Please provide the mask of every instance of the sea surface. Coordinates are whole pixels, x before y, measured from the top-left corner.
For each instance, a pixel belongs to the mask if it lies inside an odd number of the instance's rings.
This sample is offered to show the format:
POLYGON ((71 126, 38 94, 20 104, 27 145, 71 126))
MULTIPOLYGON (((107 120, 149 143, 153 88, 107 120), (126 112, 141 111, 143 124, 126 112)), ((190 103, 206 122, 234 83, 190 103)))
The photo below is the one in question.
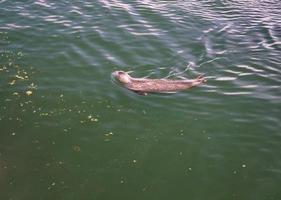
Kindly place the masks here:
POLYGON ((145 200, 281 200, 281 0, 275 0, 154 0, 76 0, 21 0, 0 0, 0 200, 124 200, 128 199, 145 200), (206 77, 207 83, 184 91, 172 94, 153 94, 146 96, 136 94, 124 88, 113 79, 111 73, 116 70, 128 71, 132 77, 166 78, 193 78, 201 74, 206 77))

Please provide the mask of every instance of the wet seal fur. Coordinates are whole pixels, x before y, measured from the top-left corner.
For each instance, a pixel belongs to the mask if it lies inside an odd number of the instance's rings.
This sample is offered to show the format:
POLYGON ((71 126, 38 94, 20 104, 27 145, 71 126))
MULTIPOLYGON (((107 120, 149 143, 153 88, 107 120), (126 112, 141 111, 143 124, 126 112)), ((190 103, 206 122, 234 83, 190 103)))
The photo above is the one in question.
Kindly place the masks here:
POLYGON ((113 77, 120 82, 123 86, 132 91, 142 95, 146 95, 149 93, 165 93, 176 92, 178 91, 187 89, 201 84, 202 83, 206 82, 206 79, 201 75, 199 76, 195 79, 164 79, 166 78, 160 79, 138 78, 134 78, 132 77, 127 73, 123 71, 116 71, 112 73, 113 77))

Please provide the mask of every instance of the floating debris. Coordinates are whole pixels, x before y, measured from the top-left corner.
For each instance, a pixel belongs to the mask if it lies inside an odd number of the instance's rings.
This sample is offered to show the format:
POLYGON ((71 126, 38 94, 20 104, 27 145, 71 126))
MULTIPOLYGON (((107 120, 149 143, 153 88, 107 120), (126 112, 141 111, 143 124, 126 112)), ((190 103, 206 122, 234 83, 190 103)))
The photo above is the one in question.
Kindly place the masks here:
POLYGON ((19 75, 15 75, 16 78, 23 80, 26 79, 24 77, 19 75))
POLYGON ((45 112, 47 113, 40 113, 39 116, 49 116, 49 113, 45 112))
POLYGON ((31 94, 32 96, 32 91, 28 90, 27 92, 26 90, 26 95, 30 96, 31 94))
POLYGON ((8 83, 10 85, 14 85, 16 82, 16 80, 13 80, 8 83))
POLYGON ((96 118, 92 118, 91 121, 96 122, 99 120, 96 118))
POLYGON ((63 161, 59 161, 58 163, 59 165, 63 165, 65 163, 63 161))
POLYGON ((33 89, 37 89, 37 85, 36 85, 33 83, 31 83, 28 87, 28 88, 33 89))
POLYGON ((115 135, 111 132, 107 133, 105 135, 107 138, 109 136, 111 136, 115 135))
POLYGON ((99 120, 91 115, 90 114, 87 118, 91 121, 93 122, 97 122, 99 120))
POLYGON ((109 137, 114 135, 112 134, 114 133, 110 132, 105 134, 106 138, 103 140, 106 142, 110 141, 110 138, 112 137, 109 137))
POLYGON ((78 145, 74 145, 73 150, 77 152, 80 152, 81 151, 81 147, 78 145))
POLYGON ((48 190, 52 189, 52 187, 53 187, 57 184, 54 182, 52 182, 50 186, 49 185, 48 190))

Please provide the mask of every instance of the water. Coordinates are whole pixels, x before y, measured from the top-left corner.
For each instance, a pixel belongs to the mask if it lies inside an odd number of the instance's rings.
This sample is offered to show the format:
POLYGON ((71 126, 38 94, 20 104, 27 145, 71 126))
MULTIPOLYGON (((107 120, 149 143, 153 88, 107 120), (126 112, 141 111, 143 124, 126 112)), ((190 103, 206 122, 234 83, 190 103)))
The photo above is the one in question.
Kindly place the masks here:
POLYGON ((0 6, 0 199, 161 199, 237 199, 242 200, 257 199, 281 199, 280 185, 281 181, 281 106, 281 59, 281 4, 280 0, 172 1, 127 1, 122 0, 74 1, 65 0, 59 1, 40 0, 34 1, 9 1, 1 0, 0 6), (184 72, 181 76, 192 78, 204 73, 208 80, 206 84, 180 93, 159 95, 139 96, 121 87, 111 79, 111 73, 116 70, 132 71, 131 76, 159 78, 175 73, 184 72))

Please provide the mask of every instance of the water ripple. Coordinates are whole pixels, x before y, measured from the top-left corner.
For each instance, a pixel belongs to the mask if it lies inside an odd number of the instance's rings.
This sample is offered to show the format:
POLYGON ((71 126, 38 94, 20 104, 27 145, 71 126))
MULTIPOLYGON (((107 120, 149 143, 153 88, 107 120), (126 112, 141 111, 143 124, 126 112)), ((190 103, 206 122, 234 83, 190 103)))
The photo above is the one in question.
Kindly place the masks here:
POLYGON ((42 6, 47 8, 51 8, 54 4, 46 1, 47 0, 38 0, 33 3, 36 5, 42 6))

